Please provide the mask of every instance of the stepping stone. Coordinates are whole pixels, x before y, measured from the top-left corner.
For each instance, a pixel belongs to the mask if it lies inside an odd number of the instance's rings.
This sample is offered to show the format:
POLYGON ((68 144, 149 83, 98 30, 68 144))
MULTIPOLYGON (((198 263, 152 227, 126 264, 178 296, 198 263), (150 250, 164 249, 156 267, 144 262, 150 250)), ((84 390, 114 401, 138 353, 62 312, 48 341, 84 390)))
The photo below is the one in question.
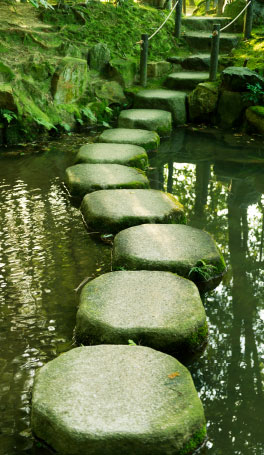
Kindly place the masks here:
MULTIPOLYGON (((212 32, 206 32, 200 31, 202 32, 195 31, 193 32, 189 31, 182 36, 186 41, 189 47, 194 51, 210 52, 211 48, 212 32)), ((239 35, 228 33, 222 33, 220 41, 220 54, 225 52, 229 53, 232 49, 236 47, 241 39, 239 35)))
POLYGON ((116 236, 114 242, 113 261, 114 269, 116 270, 121 267, 130 270, 157 270, 170 271, 191 279, 203 290, 212 289, 218 285, 225 270, 225 262, 210 234, 199 229, 183 225, 155 224, 143 224, 143 225, 132 227, 122 231, 116 236))
POLYGON ((168 76, 165 82, 165 84, 169 89, 178 90, 184 89, 187 90, 192 90, 200 83, 209 80, 209 73, 204 72, 186 71, 185 72, 173 73, 168 76))
POLYGON ((144 170, 148 165, 148 157, 146 152, 144 148, 135 145, 125 144, 105 144, 96 143, 94 144, 88 144, 81 147, 76 157, 75 163, 106 164, 118 164, 135 167, 144 170))
POLYGON ((112 129, 108 129, 103 132, 99 137, 99 143, 109 143, 130 144, 137 145, 143 147, 146 151, 150 151, 155 150, 158 148, 160 141, 159 135, 154 131, 147 131, 143 129, 116 128, 112 129))
POLYGON ((81 207, 82 212, 87 225, 93 229, 105 232, 116 233, 123 229, 136 225, 146 223, 180 223, 185 221, 184 208, 177 200, 174 196, 165 193, 157 190, 153 190, 135 189, 131 190, 127 189, 116 190, 98 191, 92 194, 87 194, 84 198, 81 207))
POLYGON ((186 113, 186 93, 163 89, 149 89, 140 91, 135 95, 134 106, 136 108, 165 109, 164 110, 171 112, 174 124, 179 125, 186 123, 187 114, 186 113))
MULTIPOLYGON (((221 26, 221 28, 227 25, 228 23, 232 21, 232 18, 224 17, 219 17, 209 16, 203 17, 195 16, 191 16, 189 17, 182 17, 182 25, 186 27, 188 29, 194 31, 202 31, 211 32, 213 28, 213 24, 218 22, 221 26)), ((232 31, 235 29, 232 30, 232 26, 227 30, 232 31)))
POLYGON ((179 64, 181 65, 183 69, 195 71, 202 71, 209 70, 210 64, 210 55, 209 53, 207 54, 197 54, 191 55, 186 57, 172 56, 167 59, 169 62, 179 64))
POLYGON ((197 287, 190 281, 168 272, 140 270, 142 271, 121 271, 108 273, 97 278, 90 282, 82 289, 75 330, 75 336, 78 343, 83 344, 127 344, 129 339, 135 342, 176 356, 181 355, 186 359, 187 353, 193 353, 201 348, 207 337, 207 327, 205 311, 197 287))
POLYGON ((146 176, 141 172, 129 167, 116 164, 77 164, 66 169, 66 185, 68 188, 70 193, 75 196, 83 196, 87 193, 90 193, 94 191, 105 189, 128 188, 149 188, 149 182, 146 176))
POLYGON ((60 454, 69 455, 115 455, 119 454, 134 455, 153 455, 189 453, 190 447, 193 452, 204 441, 206 434, 205 419, 202 405, 195 388, 189 371, 173 357, 146 347, 136 346, 127 346, 102 345, 76 348, 61 355, 48 363, 37 372, 33 389, 31 422, 34 435, 60 454))
POLYGON ((118 126, 125 128, 139 128, 146 129, 152 131, 156 131, 160 136, 164 136, 169 135, 172 129, 172 120, 171 113, 163 110, 157 109, 131 109, 127 110, 121 111, 118 121, 118 126))

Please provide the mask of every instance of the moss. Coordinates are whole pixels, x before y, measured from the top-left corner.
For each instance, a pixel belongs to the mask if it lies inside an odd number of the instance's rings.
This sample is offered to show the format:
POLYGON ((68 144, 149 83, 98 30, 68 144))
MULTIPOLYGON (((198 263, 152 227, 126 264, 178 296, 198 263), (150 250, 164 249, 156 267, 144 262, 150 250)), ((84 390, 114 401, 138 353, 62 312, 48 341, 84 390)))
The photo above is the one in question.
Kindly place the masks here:
POLYGON ((202 429, 198 430, 190 440, 185 446, 179 453, 179 455, 189 455, 193 453, 204 441, 206 437, 206 425, 204 425, 202 429))
POLYGON ((203 326, 198 328, 196 332, 192 333, 192 335, 188 338, 187 343, 187 348, 191 353, 195 352, 205 345, 206 342, 208 337, 208 327, 207 320, 203 326))

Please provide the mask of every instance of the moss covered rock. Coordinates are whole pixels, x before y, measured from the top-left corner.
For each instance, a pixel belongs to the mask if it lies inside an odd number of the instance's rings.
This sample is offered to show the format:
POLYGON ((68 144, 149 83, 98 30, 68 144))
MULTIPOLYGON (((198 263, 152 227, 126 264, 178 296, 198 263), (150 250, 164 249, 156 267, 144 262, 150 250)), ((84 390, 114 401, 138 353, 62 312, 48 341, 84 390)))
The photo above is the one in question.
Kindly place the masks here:
POLYGON ((89 50, 88 57, 88 62, 90 69, 92 69, 101 72, 105 70, 111 58, 111 54, 109 49, 107 45, 104 43, 97 43, 89 50))
POLYGON ((36 375, 33 391, 31 423, 33 432, 40 440, 44 441, 58 453, 68 455, 114 455, 124 453, 128 455, 161 455, 172 453, 176 455, 186 454, 194 451, 205 439, 205 419, 202 405, 195 388, 189 371, 173 357, 146 347, 138 346, 102 345, 77 348, 61 355, 41 368, 36 375))
POLYGON ((143 147, 146 151, 150 151, 155 150, 158 148, 160 141, 159 135, 154 131, 148 131, 141 129, 116 128, 115 128, 109 129, 104 131, 99 137, 99 142, 104 143, 113 143, 128 144, 137 145, 143 147))
POLYGON ((264 134, 264 106, 250 106, 246 111, 246 118, 250 126, 258 132, 262 134, 264 134))
POLYGON ((221 90, 220 96, 218 105, 217 112, 218 125, 223 128, 230 128, 241 125, 243 113, 248 104, 243 98, 243 94, 236 92, 229 91, 225 90, 221 90))
POLYGON ((180 355, 182 359, 189 353, 199 349, 206 339, 207 333, 205 311, 197 287, 190 281, 168 272, 150 271, 142 270, 140 271, 123 271, 113 272, 103 275, 88 283, 82 290, 80 298, 80 304, 77 314, 75 334, 78 343, 87 344, 98 344, 102 343, 113 344, 127 344, 127 340, 131 339, 135 342, 168 353, 180 355))
POLYGON ((122 128, 137 128, 144 129, 152 131, 156 131, 160 136, 164 136, 169 135, 172 129, 172 118, 171 113, 163 110, 153 109, 130 109, 128 110, 121 111, 118 121, 118 126, 122 128))
POLYGON ((210 115, 216 111, 217 103, 218 102, 219 84, 215 82, 205 82, 197 85, 193 92, 190 93, 188 97, 189 105, 189 115, 191 121, 196 120, 209 120, 208 113, 210 115))
POLYGON ((17 108, 13 93, 13 89, 12 88, 9 84, 5 83, 0 83, 0 109, 4 109, 16 112, 17 108))
POLYGON ((61 61, 54 74, 51 82, 52 86, 52 92, 55 102, 59 104, 65 104, 74 102, 80 98, 84 93, 86 89, 88 81, 88 71, 87 64, 86 60, 69 57, 64 57, 61 61))
POLYGON ((254 85, 257 83, 264 88, 264 78, 254 71, 251 70, 246 67, 241 67, 233 66, 229 67, 222 71, 221 75, 222 87, 223 88, 230 91, 245 92, 247 89, 247 84, 254 85))
POLYGON ((144 170, 148 165, 148 156, 144 148, 135 145, 127 144, 118 144, 110 143, 112 144, 102 143, 96 143, 92 144, 83 145, 80 149, 75 160, 75 164, 83 163, 98 164, 117 164, 129 166, 138 168, 144 170))

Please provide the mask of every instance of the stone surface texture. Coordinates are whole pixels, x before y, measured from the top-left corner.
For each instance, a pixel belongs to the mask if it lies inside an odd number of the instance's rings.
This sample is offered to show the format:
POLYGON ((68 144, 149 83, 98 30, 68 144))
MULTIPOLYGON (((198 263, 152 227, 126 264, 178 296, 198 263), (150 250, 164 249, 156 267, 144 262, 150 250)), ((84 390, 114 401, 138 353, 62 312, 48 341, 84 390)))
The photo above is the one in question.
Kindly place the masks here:
MULTIPOLYGON (((212 32, 198 31, 189 31, 183 36, 187 43, 194 52, 198 51, 205 52, 210 52, 211 48, 211 40, 212 32)), ((230 33, 222 33, 220 43, 220 53, 230 52, 234 48, 239 44, 240 38, 238 35, 230 33)), ((207 30, 211 30, 208 27, 207 30)))
POLYGON ((184 207, 179 203, 175 197, 157 190, 132 189, 134 190, 125 189, 115 190, 99 191, 92 194, 88 194, 84 197, 81 208, 84 218, 88 226, 94 229, 105 232, 118 232, 121 230, 135 225, 147 223, 179 223, 184 221, 184 207))
POLYGON ((158 148, 160 141, 159 135, 154 131, 149 131, 142 129, 117 128, 116 128, 112 129, 108 129, 103 132, 99 137, 99 143, 113 143, 130 144, 137 145, 143 147, 147 151, 155 150, 158 148))
POLYGON ((127 344, 129 339, 146 346, 168 353, 180 353, 183 358, 188 352, 197 349, 206 339, 206 329, 200 338, 199 331, 204 329, 206 322, 205 311, 197 288, 194 283, 169 272, 151 271, 142 270, 140 271, 124 271, 112 272, 101 276, 85 285, 81 292, 79 309, 77 313, 75 335, 78 343, 87 344, 98 344, 102 343, 117 344, 127 344))
POLYGON ((189 105, 189 112, 190 120, 192 120, 208 118, 208 114, 210 114, 216 111, 217 104, 218 100, 218 96, 219 88, 217 83, 213 82, 207 82, 198 84, 196 88, 190 93, 188 97, 189 105))
POLYGON ((97 43, 89 50, 88 57, 88 62, 90 69, 95 70, 100 72, 104 71, 109 63, 111 58, 111 54, 109 49, 106 44, 102 43, 97 43))
POLYGON ((135 96, 134 107, 138 108, 163 109, 172 113, 173 121, 175 125, 181 125, 186 123, 187 114, 186 111, 186 93, 172 90, 162 89, 147 89, 139 91, 135 96))
POLYGON ((172 118, 171 113, 163 110, 155 109, 131 109, 127 110, 121 111, 118 121, 118 126, 122 128, 137 128, 144 129, 152 131, 156 131, 160 136, 169 135, 172 129, 172 118))
POLYGON ((212 270, 212 275, 217 275, 225 270, 225 265, 223 260, 213 239, 210 234, 199 229, 184 225, 154 224, 146 224, 129 228, 121 232, 115 237, 114 244, 113 258, 114 268, 123 267, 129 270, 137 270, 142 269, 171 271, 187 278, 192 268, 198 265, 199 261, 203 260, 205 263, 216 267, 215 273, 212 270))
POLYGON ((253 129, 262 134, 264 134, 264 106, 250 106, 246 111, 246 118, 249 124, 253 129))
POLYGON ((129 188, 149 188, 149 182, 145 175, 133 168, 116 164, 77 164, 66 169, 66 184, 71 194, 77 196, 83 196, 87 193, 104 189, 129 188))
POLYGON ((32 409, 32 432, 60 454, 69 455, 115 455, 119 454, 134 455, 157 455, 186 453, 186 447, 189 442, 201 443, 205 436, 205 421, 203 409, 189 371, 173 357, 142 346, 102 345, 76 348, 61 355, 40 369, 36 376, 33 390, 32 409))
POLYGON ((197 84, 201 83, 208 80, 210 75, 206 72, 192 71, 182 71, 178 73, 173 73, 168 76, 165 83, 168 88, 174 90, 179 90, 183 89, 190 90, 195 88, 197 84))
POLYGON ((75 164, 81 163, 100 164, 117 164, 129 166, 138 168, 144 170, 148 165, 148 157, 146 152, 144 148, 135 145, 127 144, 115 144, 97 143, 84 145, 80 148, 75 160, 75 164))
POLYGON ((235 92, 226 90, 222 90, 220 94, 217 110, 217 120, 218 120, 217 124, 222 128, 226 129, 231 128, 234 126, 239 126, 242 122, 243 112, 249 104, 243 99, 243 93, 235 92))
POLYGON ((258 83, 264 88, 264 78, 257 73, 245 67, 229 67, 221 72, 222 87, 230 91, 243 92, 247 91, 247 84, 256 85, 254 84, 258 83))

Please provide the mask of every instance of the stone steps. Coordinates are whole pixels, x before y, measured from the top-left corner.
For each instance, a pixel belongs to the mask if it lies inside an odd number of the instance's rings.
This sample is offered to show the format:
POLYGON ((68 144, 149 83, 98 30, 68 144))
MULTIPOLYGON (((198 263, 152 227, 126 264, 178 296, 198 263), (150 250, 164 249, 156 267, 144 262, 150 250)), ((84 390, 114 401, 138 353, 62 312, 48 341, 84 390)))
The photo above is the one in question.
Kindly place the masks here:
POLYGON ((210 56, 209 52, 204 54, 195 54, 188 56, 184 57, 172 56, 167 59, 169 62, 181 65, 181 66, 184 70, 197 71, 204 71, 209 70, 210 64, 210 56))
MULTIPOLYGON (((210 52, 211 48, 211 36, 212 36, 211 32, 202 32, 204 31, 195 32, 187 31, 183 36, 183 37, 190 48, 195 52, 210 52)), ((227 53, 237 46, 240 40, 240 36, 236 34, 226 33, 222 33, 220 41, 220 53, 227 53)))
MULTIPOLYGON (((202 17, 198 16, 189 16, 187 17, 182 17, 182 25, 184 29, 195 31, 200 31, 211 32, 213 28, 213 24, 217 23, 220 24, 221 28, 225 26, 232 21, 232 18, 225 17, 203 16, 202 17)), ((243 32, 238 27, 236 22, 229 27, 227 29, 229 33, 234 32, 243 32)))
POLYGON ((209 80, 209 73, 205 72, 191 71, 184 71, 177 73, 173 73, 168 76, 165 82, 165 86, 172 90, 193 90, 199 83, 204 82, 209 80))

